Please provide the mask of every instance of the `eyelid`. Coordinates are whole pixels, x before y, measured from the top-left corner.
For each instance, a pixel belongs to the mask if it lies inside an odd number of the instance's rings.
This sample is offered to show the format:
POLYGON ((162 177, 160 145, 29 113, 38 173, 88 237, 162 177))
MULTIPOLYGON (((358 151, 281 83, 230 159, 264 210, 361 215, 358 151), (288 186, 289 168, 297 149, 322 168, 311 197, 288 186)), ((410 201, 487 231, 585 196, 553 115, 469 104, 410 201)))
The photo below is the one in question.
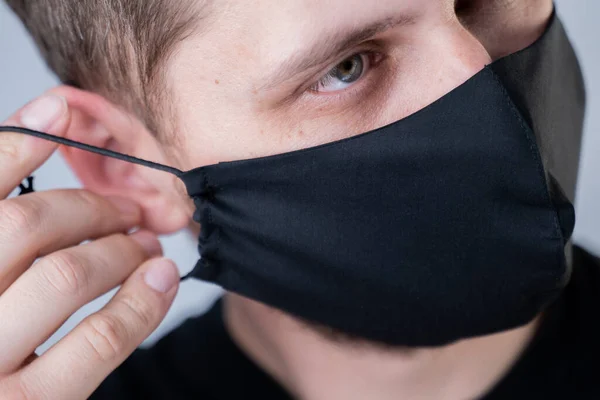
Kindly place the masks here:
POLYGON ((345 60, 357 54, 368 53, 377 54, 381 56, 381 59, 377 61, 379 63, 385 56, 385 52, 382 45, 379 41, 372 40, 361 44, 343 53, 335 58, 335 62, 328 63, 326 68, 322 69, 317 73, 315 74, 302 85, 295 90, 293 96, 297 96, 302 94, 307 91, 335 67, 345 60))
POLYGON ((308 90, 306 90, 298 100, 303 107, 308 106, 312 108, 318 108, 322 113, 328 110, 339 110, 341 106, 345 109, 349 109, 357 105, 359 102, 364 104, 365 99, 381 91, 385 87, 385 83, 394 79, 394 72, 392 72, 395 68, 386 61, 391 58, 383 54, 377 65, 373 66, 369 72, 365 74, 361 80, 345 89, 337 91, 320 93, 308 90))
MULTIPOLYGON (((301 99, 305 97, 333 97, 342 95, 354 91, 350 88, 340 93, 333 93, 327 96, 308 91, 313 85, 334 67, 347 58, 362 52, 370 52, 378 54, 379 59, 376 64, 378 70, 384 64, 387 58, 389 58, 390 44, 388 40, 379 38, 380 39, 372 39, 359 44, 338 55, 334 58, 321 64, 326 66, 319 68, 318 72, 307 73, 306 76, 297 80, 303 82, 287 88, 280 87, 281 97, 277 100, 264 107, 274 108, 278 108, 292 105, 299 101, 302 103, 301 99)), ((273 91, 271 95, 276 96, 273 91)), ((359 84, 354 86, 363 86, 359 84)))
MULTIPOLYGON (((364 80, 367 75, 372 73, 372 70, 377 67, 382 60, 384 56, 380 53, 371 52, 367 52, 363 51, 355 54, 343 60, 344 61, 352 58, 358 55, 367 58, 367 65, 360 78, 358 81, 349 86, 353 86, 360 83, 360 81, 364 80)), ((331 69, 324 75, 312 86, 306 90, 323 95, 332 95, 347 89, 336 90, 334 91, 318 90, 319 85, 331 74, 333 70, 339 66, 339 64, 335 64, 337 65, 331 69)))

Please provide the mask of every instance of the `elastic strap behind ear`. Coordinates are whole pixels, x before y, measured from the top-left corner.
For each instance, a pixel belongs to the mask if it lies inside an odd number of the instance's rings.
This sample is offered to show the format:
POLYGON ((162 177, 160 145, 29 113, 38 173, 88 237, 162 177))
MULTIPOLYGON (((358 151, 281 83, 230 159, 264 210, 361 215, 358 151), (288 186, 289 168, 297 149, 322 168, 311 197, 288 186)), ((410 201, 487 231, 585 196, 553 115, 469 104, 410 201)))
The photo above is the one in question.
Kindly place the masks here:
MULTIPOLYGON (((32 136, 67 146, 72 147, 97 154, 113 158, 173 174, 178 177, 182 176, 184 172, 175 168, 156 163, 113 151, 90 145, 53 135, 37 131, 19 127, 9 126, 0 126, 0 132, 10 132, 19 133, 32 136)), ((30 193, 34 191, 33 186, 33 177, 28 177, 28 187, 21 183, 20 187, 21 191, 19 195, 30 193)), ((191 277, 191 273, 180 278, 181 281, 185 281, 191 277)))
POLYGON ((11 132, 24 134, 50 141, 63 145, 80 149, 86 151, 131 163, 166 172, 181 178, 184 172, 178 169, 138 158, 106 149, 94 146, 53 135, 37 131, 19 127, 9 126, 0 126, 0 132, 11 132))

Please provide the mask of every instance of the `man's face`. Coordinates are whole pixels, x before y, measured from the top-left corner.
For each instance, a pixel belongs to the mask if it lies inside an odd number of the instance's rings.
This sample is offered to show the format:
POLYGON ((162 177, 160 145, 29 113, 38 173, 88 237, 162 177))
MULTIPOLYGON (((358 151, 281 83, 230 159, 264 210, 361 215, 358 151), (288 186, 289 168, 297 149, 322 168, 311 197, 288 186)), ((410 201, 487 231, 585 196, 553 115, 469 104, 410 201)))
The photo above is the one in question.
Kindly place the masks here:
POLYGON ((491 61, 486 50, 461 24, 456 16, 454 0, 285 0, 262 0, 252 1, 216 0, 210 6, 207 17, 193 36, 184 40, 170 62, 167 75, 169 89, 174 95, 172 106, 177 114, 178 164, 185 169, 226 161, 270 155, 317 145, 365 132, 398 120, 422 108, 464 82, 491 61))
MULTIPOLYGON (((490 53, 497 57, 508 50, 498 38, 519 49, 532 42, 537 35, 537 28, 525 34, 518 29, 519 16, 534 17, 511 5, 532 3, 510 0, 462 0, 462 4, 478 4, 484 7, 486 18, 494 18, 493 8, 513 23, 481 24, 479 29, 465 28, 455 13, 455 0, 194 0, 208 5, 207 14, 196 31, 178 45, 168 63, 164 76, 167 86, 168 109, 175 111, 174 143, 165 150, 173 159, 165 160, 148 140, 136 140, 132 154, 186 170, 218 162, 260 157, 306 148, 356 135, 399 120, 426 106, 466 81, 491 61, 490 53), (503 6, 514 10, 513 14, 500 12, 503 6), (508 35, 499 32, 503 27, 508 35), (485 47, 471 32, 485 43, 485 47)), ((274 347, 298 362, 289 366, 319 374, 333 364, 351 366, 342 347, 330 346, 324 335, 290 316, 262 304, 230 294, 226 303, 226 320, 231 332, 242 332, 246 347, 268 349, 253 354, 258 361, 274 347)), ((130 196, 133 191, 145 208, 145 223, 155 231, 173 232, 188 223, 193 206, 181 187, 179 194, 190 208, 174 216, 183 207, 162 198, 175 197, 171 176, 140 168, 150 179, 131 179, 136 183, 127 182, 130 166, 123 168, 108 164, 95 180, 89 171, 94 169, 87 154, 77 161, 75 151, 70 159, 90 186, 113 189, 130 196), (128 190, 134 183, 141 190, 128 190)), ((103 119, 107 131, 119 133, 122 143, 116 150, 128 150, 131 130, 125 122, 113 129, 115 117, 103 119)), ((392 363, 394 353, 385 351, 392 363)), ((382 359, 366 357, 378 364, 382 359)))
MULTIPOLYGON (((254 1, 214 0, 198 32, 183 41, 171 60, 166 74, 178 125, 175 135, 177 139, 171 151, 178 156, 170 163, 185 170, 214 163, 276 154, 313 146, 359 134, 396 121, 426 106, 461 84, 491 61, 487 51, 461 24, 456 16, 454 0, 258 0, 254 1)), ((234 305, 229 314, 240 313, 253 322, 242 329, 271 343, 287 338, 288 342, 280 347, 293 351, 293 343, 299 343, 299 355, 304 352, 309 341, 319 343, 320 339, 292 318, 259 303, 247 301, 232 295, 229 304, 234 305)))

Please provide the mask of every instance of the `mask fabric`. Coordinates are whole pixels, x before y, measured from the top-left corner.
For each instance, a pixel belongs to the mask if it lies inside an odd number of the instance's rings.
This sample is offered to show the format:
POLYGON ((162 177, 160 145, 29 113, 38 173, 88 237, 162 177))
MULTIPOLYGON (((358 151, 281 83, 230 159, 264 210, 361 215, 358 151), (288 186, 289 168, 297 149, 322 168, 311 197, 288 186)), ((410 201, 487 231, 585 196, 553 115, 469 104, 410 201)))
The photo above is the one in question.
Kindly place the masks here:
POLYGON ((584 102, 580 70, 560 22, 554 15, 545 35, 530 47, 489 65, 458 88, 415 114, 383 128, 320 146, 267 157, 208 165, 187 172, 23 128, 5 128, 173 173, 183 181, 196 206, 194 218, 202 226, 199 244, 201 258, 189 276, 218 284, 225 289, 256 300, 308 320, 366 339, 402 346, 439 346, 461 339, 503 331, 528 323, 559 295, 570 275, 568 248, 575 221, 572 205, 584 102), (564 92, 556 93, 555 85, 562 85, 564 92))

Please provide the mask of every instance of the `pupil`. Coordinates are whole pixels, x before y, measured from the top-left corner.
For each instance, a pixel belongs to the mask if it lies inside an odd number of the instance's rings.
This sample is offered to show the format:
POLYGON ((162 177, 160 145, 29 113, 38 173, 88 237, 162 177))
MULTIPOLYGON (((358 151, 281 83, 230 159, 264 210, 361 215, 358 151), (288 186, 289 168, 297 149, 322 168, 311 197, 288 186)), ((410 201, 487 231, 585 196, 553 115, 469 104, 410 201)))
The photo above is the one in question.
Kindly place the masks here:
POLYGON ((354 65, 352 61, 348 60, 343 65, 344 72, 348 73, 349 71, 350 73, 354 65))
POLYGON ((356 55, 340 63, 336 69, 336 78, 345 83, 352 83, 357 80, 362 76, 363 68, 364 68, 362 58, 360 55, 356 55))

